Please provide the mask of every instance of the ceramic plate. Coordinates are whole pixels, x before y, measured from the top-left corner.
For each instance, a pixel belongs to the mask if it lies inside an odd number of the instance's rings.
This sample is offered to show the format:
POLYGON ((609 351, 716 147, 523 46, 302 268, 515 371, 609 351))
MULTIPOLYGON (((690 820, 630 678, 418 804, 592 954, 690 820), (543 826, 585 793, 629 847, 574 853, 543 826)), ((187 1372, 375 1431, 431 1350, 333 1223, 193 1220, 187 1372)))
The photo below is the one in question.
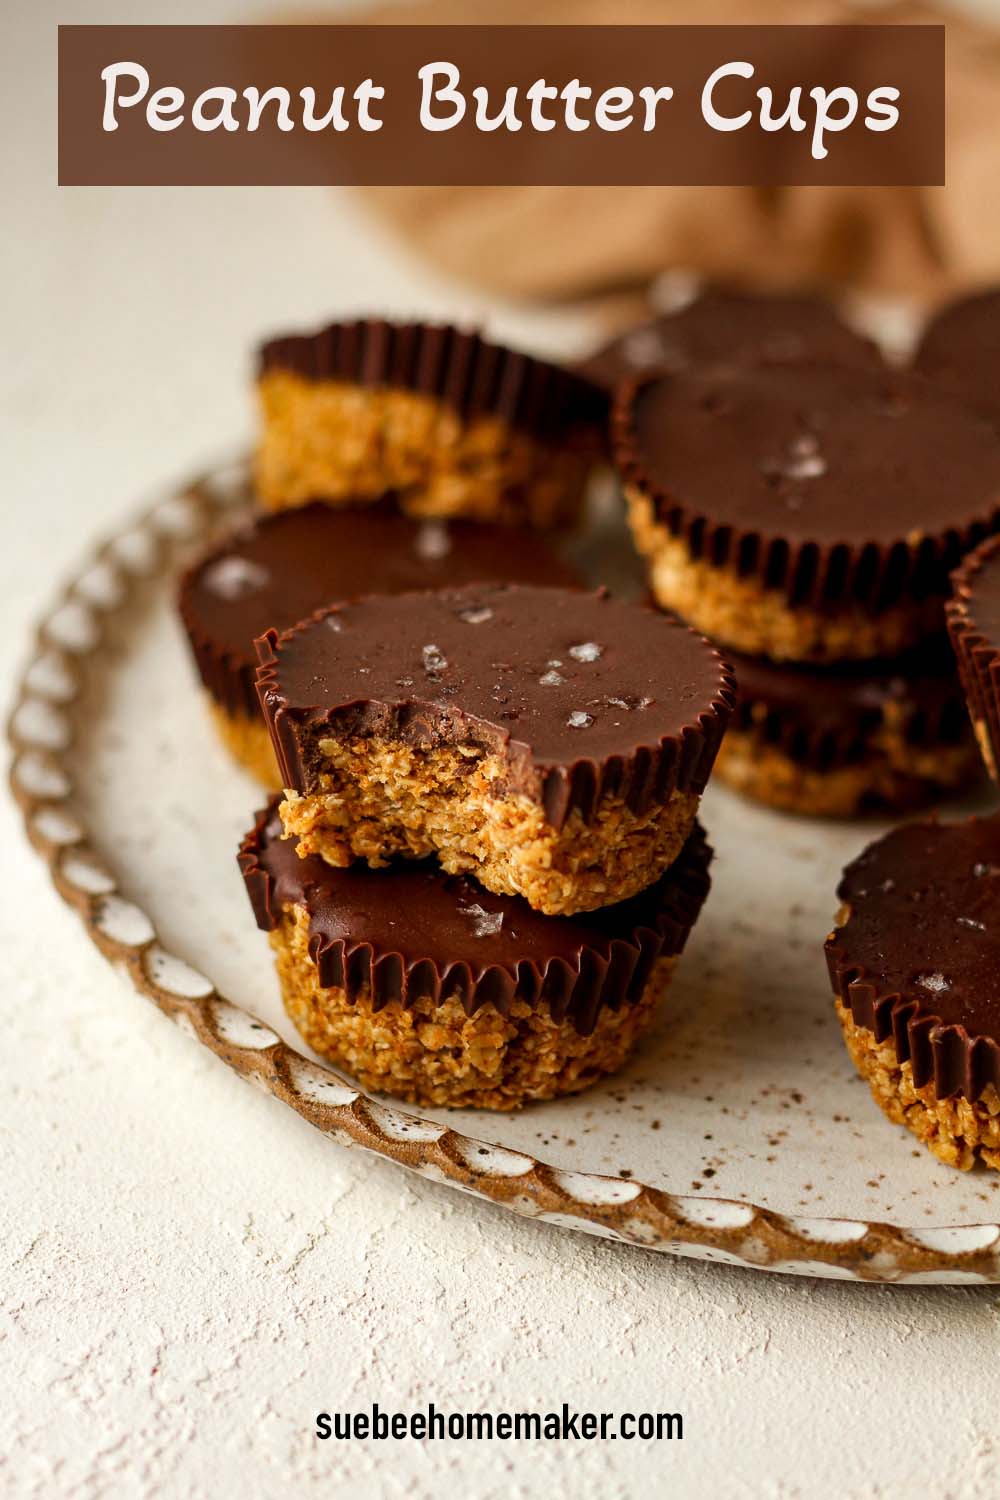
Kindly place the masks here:
POLYGON ((283 1015, 266 938, 255 929, 234 855, 263 795, 232 765, 211 731, 171 602, 179 555, 247 501, 246 473, 238 462, 214 471, 161 500, 127 532, 99 547, 41 625, 10 727, 13 784, 33 844, 49 864, 58 892, 80 914, 97 946, 163 1012, 245 1078, 275 1095, 340 1144, 376 1151, 421 1174, 496 1202, 511 1211, 656 1250, 769 1270, 877 1281, 1000 1281, 1000 1175, 980 1169, 964 1175, 937 1164, 907 1133, 884 1120, 847 1061, 833 1012, 823 955, 840 869, 880 828, 789 819, 750 806, 715 786, 704 799, 702 817, 716 851, 713 892, 678 970, 658 1027, 626 1072, 580 1096, 508 1114, 409 1110, 367 1095, 308 1054, 283 1015))

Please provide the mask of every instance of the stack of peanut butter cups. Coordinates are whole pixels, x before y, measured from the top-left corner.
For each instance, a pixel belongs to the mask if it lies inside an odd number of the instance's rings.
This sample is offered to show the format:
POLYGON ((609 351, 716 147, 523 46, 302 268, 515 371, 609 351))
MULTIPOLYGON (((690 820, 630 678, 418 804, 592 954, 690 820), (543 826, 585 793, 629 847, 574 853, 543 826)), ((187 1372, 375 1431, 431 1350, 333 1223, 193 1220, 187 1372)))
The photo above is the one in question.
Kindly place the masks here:
POLYGON ((739 687, 739 703, 719 761, 719 777, 748 796, 773 807, 806 814, 848 817, 869 811, 898 812, 971 785, 979 775, 978 759, 944 623, 950 571, 1000 522, 1000 436, 992 417, 921 373, 889 370, 868 345, 809 334, 807 308, 795 306, 795 339, 733 340, 725 358, 725 326, 709 301, 713 339, 697 358, 652 372, 626 373, 617 385, 612 422, 614 457, 624 486, 632 536, 647 565, 655 601, 719 643, 732 661, 739 687))
POLYGON ((621 1066, 650 1021, 708 892, 711 853, 696 814, 733 706, 732 674, 716 649, 693 631, 653 610, 587 591, 559 556, 560 539, 580 517, 585 477, 603 447, 606 397, 580 377, 454 329, 369 321, 270 342, 261 352, 258 516, 193 563, 181 582, 181 612, 216 728, 235 757, 275 792, 242 843, 239 859, 258 925, 269 933, 286 1010, 308 1044, 366 1087, 419 1103, 506 1109, 577 1090, 621 1066))

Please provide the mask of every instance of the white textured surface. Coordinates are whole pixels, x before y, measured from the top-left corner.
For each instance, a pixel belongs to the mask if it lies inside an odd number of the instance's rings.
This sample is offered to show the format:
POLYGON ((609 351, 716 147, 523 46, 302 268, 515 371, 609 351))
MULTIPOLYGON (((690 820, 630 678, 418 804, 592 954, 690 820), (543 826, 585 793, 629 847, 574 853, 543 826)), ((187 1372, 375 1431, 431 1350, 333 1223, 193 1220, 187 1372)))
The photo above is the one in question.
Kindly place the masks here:
MULTIPOLYGON (((993 1496, 1000 1485, 996 1449, 998 1296, 995 1288, 874 1288, 757 1276, 728 1267, 673 1261, 525 1222, 327 1142, 213 1062, 138 1000, 102 961, 55 897, 5 801, 0 808, 0 989, 5 1001, 0 1269, 0 1485, 16 1496, 501 1495, 664 1493, 767 1497, 993 1496), (681 1409, 687 1425, 682 1445, 318 1444, 310 1436, 317 1409, 363 1408, 376 1398, 386 1407, 541 1408, 564 1401, 593 1410, 681 1409)), ((245 349, 263 329, 356 305, 454 312, 455 294, 401 263, 349 204, 320 192, 58 192, 54 185, 51 94, 55 20, 119 20, 115 7, 20 3, 5 8, 3 289, 5 344, 0 396, 8 533, 2 596, 4 639, 16 643, 91 535, 126 515, 135 497, 246 430, 245 349), (14 109, 41 123, 11 134, 14 109)), ((225 18, 192 4, 171 5, 169 20, 225 18)), ((131 7, 136 18, 165 19, 163 9, 131 7)))

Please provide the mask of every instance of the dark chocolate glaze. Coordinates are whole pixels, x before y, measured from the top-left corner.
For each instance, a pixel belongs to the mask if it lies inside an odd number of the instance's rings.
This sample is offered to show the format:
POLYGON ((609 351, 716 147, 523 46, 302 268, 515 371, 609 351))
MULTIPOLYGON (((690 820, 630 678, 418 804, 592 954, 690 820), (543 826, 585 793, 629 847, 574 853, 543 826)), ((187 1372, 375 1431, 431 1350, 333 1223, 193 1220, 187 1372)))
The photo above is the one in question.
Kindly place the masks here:
POLYGON ((347 381, 364 387, 405 389, 438 399, 467 418, 492 414, 541 438, 581 428, 602 428, 607 418, 607 395, 583 377, 537 358, 488 342, 478 334, 449 326, 368 319, 332 324, 316 333, 278 337, 263 344, 259 353, 259 375, 283 369, 310 381, 347 381))
POLYGON ((542 804, 550 823, 560 828, 573 807, 589 819, 603 796, 617 794, 637 813, 665 800, 675 790, 701 792, 708 778, 732 707, 732 677, 720 654, 692 630, 657 612, 595 593, 512 584, 476 586, 363 600, 316 615, 287 633, 259 640, 258 691, 286 786, 307 794, 315 788, 321 768, 310 748, 325 727, 334 724, 341 735, 372 735, 424 746, 473 744, 506 757, 508 788, 542 804))
POLYGON ((825 947, 834 990, 858 1024, 872 1031, 879 1042, 892 1036, 900 1061, 910 1061, 917 1088, 932 1082, 940 1098, 961 1094, 974 1101, 989 1082, 1000 1089, 1000 815, 953 824, 919 823, 898 829, 868 848, 845 872, 837 895, 851 910, 846 924, 832 933, 825 947))
POLYGON ((984 725, 992 747, 994 776, 1000 779, 1000 538, 995 537, 981 545, 956 572, 953 578, 954 594, 947 606, 947 621, 971 715, 977 723, 984 725))
POLYGON ((948 572, 981 538, 1000 527, 1000 433, 981 414, 916 375, 826 363, 759 360, 623 385, 616 399, 614 423, 616 459, 625 480, 650 496, 660 522, 686 542, 693 556, 784 592, 791 603, 821 608, 853 600, 873 612, 906 600, 945 598, 948 572))
POLYGON ((229 713, 258 716, 255 639, 271 628, 283 631, 330 603, 370 593, 397 593, 484 580, 516 581, 572 587, 582 583, 575 571, 558 560, 538 534, 527 529, 467 521, 415 520, 396 513, 389 504, 343 509, 317 503, 264 516, 214 546, 183 575, 179 588, 179 608, 204 686, 229 713))
POLYGON ((914 368, 951 392, 1000 421, 1000 289, 994 288, 956 301, 946 306, 928 324, 914 358, 914 368))
POLYGON ((578 373, 610 389, 627 378, 652 370, 675 373, 706 364, 762 356, 790 360, 821 357, 851 364, 880 365, 882 360, 876 345, 851 331, 840 319, 830 302, 819 296, 744 292, 716 287, 701 294, 683 308, 659 316, 622 333, 576 366, 578 373))
POLYGON ((241 846, 239 861, 259 928, 275 928, 286 908, 304 906, 309 912, 309 948, 322 987, 342 987, 350 1003, 370 993, 375 1011, 396 1000, 408 1007, 424 996, 437 1003, 456 996, 470 1015, 488 1001, 505 1014, 515 998, 548 1006, 555 1022, 568 1018, 583 1035, 593 1031, 600 1009, 638 1001, 657 958, 680 954, 708 893, 711 851, 698 824, 671 869, 638 897, 594 912, 571 917, 543 917, 521 898, 488 893, 467 877, 444 875, 433 861, 398 862, 375 872, 362 863, 336 870, 317 857, 298 858, 293 842, 282 839, 276 799, 261 813, 241 846))
POLYGON ((780 663, 732 652, 727 653, 737 680, 737 704, 731 727, 756 733, 798 763, 822 771, 858 763, 871 754, 873 739, 888 725, 910 745, 927 748, 957 746, 970 738, 969 719, 953 653, 947 637, 942 635, 895 659, 837 663, 819 668, 793 663, 780 663))

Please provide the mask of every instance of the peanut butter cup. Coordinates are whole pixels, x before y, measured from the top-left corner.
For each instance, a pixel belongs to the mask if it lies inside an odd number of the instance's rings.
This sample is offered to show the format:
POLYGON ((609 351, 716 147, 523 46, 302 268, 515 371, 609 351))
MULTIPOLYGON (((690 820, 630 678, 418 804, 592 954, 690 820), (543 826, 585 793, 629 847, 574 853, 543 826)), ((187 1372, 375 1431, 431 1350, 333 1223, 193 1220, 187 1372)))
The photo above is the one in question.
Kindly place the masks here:
POLYGON ((334 504, 372 499, 394 490, 403 509, 420 516, 459 516, 550 526, 576 518, 587 473, 602 444, 607 400, 594 386, 566 370, 451 327, 370 320, 332 324, 315 334, 280 337, 262 345, 257 381, 263 420, 258 457, 258 486, 264 504, 274 510, 318 499, 334 504))
POLYGON ((911 810, 947 793, 969 789, 982 773, 951 646, 944 634, 896 659, 837 663, 820 668, 728 653, 738 684, 737 706, 717 761, 718 778, 749 797, 781 810, 816 816, 842 817, 911 810))
POLYGON ((833 363, 759 360, 625 384, 618 393, 614 420, 615 454, 626 488, 633 537, 650 562, 652 587, 659 602, 723 645, 748 654, 818 662, 895 655, 942 629, 949 569, 1000 523, 1000 435, 987 418, 917 376, 833 363))
POLYGON ((1000 365, 1000 289, 994 288, 953 302, 943 308, 928 324, 914 358, 915 369, 961 398, 1000 421, 1000 383, 997 378, 1000 365))
POLYGON ((650 1020, 708 892, 711 851, 696 824, 673 867, 657 883, 629 901, 574 918, 542 917, 518 897, 492 895, 463 875, 445 875, 433 862, 396 861, 378 872, 359 864, 337 870, 316 857, 301 859, 283 835, 275 803, 270 804, 242 844, 239 860, 259 926, 270 934, 287 1013, 310 1046, 368 1087, 418 1103, 503 1109, 580 1090, 621 1065, 650 1020))
POLYGON ((571 568, 559 561, 538 535, 528 529, 465 521, 417 520, 400 515, 389 505, 339 510, 317 503, 262 517, 213 546, 180 579, 179 609, 218 730, 235 757, 268 786, 277 786, 277 771, 255 684, 257 661, 253 641, 271 627, 283 631, 329 603, 367 593, 396 593, 483 580, 528 582, 572 587, 581 581, 571 568))
POLYGON ((1000 538, 992 538, 975 551, 956 572, 953 578, 954 594, 947 607, 948 626, 956 654, 975 733, 993 781, 1000 781, 1000 538))
POLYGON ((838 894, 844 906, 825 948, 839 1016, 851 1058, 889 1119, 910 1129, 940 1160, 965 1170, 978 1158, 1000 1169, 1000 816, 950 825, 924 823, 898 829, 870 847, 846 870, 838 894))
POLYGON ((287 632, 259 640, 258 691, 286 787, 283 822, 304 855, 317 853, 340 867, 359 857, 377 866, 398 853, 418 858, 435 853, 448 873, 471 873, 491 891, 519 895, 547 914, 568 914, 624 900, 653 883, 676 857, 689 834, 731 710, 732 676, 718 653, 696 634, 659 613, 600 594, 509 583, 366 599, 322 612, 287 632))
POLYGON ((856 334, 840 319, 830 301, 814 295, 744 292, 720 287, 708 289, 681 308, 650 320, 620 334, 576 366, 577 372, 594 382, 612 389, 624 380, 649 371, 675 373, 724 360, 765 357, 791 360, 819 356, 840 362, 879 365, 882 359, 874 343, 856 334))

